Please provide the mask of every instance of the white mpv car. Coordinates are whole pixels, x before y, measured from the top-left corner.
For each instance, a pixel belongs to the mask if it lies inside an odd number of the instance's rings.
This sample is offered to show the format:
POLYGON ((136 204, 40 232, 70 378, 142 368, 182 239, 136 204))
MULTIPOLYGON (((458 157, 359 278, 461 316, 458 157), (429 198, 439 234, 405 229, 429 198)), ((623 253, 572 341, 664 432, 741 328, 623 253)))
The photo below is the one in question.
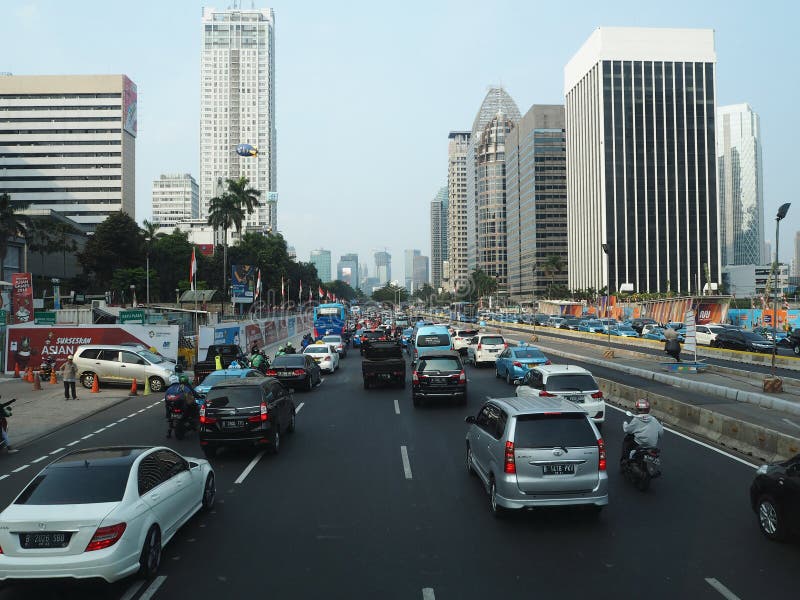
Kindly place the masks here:
POLYGON ((472 362, 474 366, 478 367, 486 363, 495 363, 498 356, 508 345, 502 335, 496 334, 483 333, 476 336, 471 339, 467 348, 468 362, 472 362))
POLYGON ((542 365, 531 369, 526 373, 516 391, 517 397, 560 397, 572 402, 583 408, 598 427, 604 422, 606 409, 603 394, 598 385, 589 371, 581 367, 573 365, 542 365))

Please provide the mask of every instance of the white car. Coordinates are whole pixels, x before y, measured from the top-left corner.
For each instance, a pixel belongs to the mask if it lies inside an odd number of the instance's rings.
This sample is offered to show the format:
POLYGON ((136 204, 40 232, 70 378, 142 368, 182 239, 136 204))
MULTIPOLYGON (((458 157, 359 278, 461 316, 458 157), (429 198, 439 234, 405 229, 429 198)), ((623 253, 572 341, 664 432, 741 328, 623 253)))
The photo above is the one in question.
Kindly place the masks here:
POLYGON ((655 329, 663 329, 660 324, 654 323, 650 323, 643 325, 641 332, 640 337, 652 332, 655 329))
POLYGON ((339 368, 339 355, 333 346, 326 343, 314 343, 305 348, 304 353, 310 355, 320 367, 320 370, 332 373, 339 368))
POLYGON ((709 324, 705 325, 696 325, 696 338, 697 344, 711 346, 713 342, 716 338, 717 334, 725 330, 725 327, 717 324, 709 324))
POLYGON ((99 578, 111 583, 140 571, 146 578, 153 578, 159 567, 163 549, 179 528, 201 509, 210 509, 216 496, 214 472, 207 460, 183 457, 167 447, 107 447, 80 450, 66 454, 44 468, 0 515, 0 579, 99 578))
POLYGON ((452 337, 453 349, 461 354, 466 353, 470 340, 479 333, 476 329, 456 329, 451 333, 452 337))
POLYGON ((345 358, 347 353, 347 349, 344 343, 342 336, 338 335, 327 335, 322 338, 322 341, 334 347, 335 351, 338 353, 341 358, 345 358))
POLYGON ((471 339, 467 347, 467 360, 477 367, 485 363, 495 363, 499 354, 508 346, 503 337, 498 334, 483 333, 475 336, 471 339))
POLYGON ((590 371, 575 365, 541 365, 533 368, 528 371, 515 391, 518 397, 560 397, 572 402, 583 408, 598 427, 604 422, 606 409, 603 394, 590 371))

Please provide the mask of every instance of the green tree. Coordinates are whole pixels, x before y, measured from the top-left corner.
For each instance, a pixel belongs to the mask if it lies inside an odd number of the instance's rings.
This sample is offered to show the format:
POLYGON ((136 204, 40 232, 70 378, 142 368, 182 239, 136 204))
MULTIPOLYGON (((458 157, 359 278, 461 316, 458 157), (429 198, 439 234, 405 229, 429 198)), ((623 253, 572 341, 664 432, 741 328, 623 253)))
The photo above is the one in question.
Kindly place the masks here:
POLYGON ((378 302, 384 302, 394 304, 399 300, 401 302, 408 300, 409 296, 408 291, 403 287, 395 286, 389 283, 372 293, 372 299, 378 302))
POLYGON ((126 213, 119 211, 111 215, 98 225, 93 236, 90 236, 83 251, 79 255, 79 260, 87 273, 93 279, 95 290, 105 290, 109 288, 115 270, 145 266, 144 238, 141 230, 136 222, 126 213))
POLYGON ((356 292, 350 285, 343 281, 339 280, 334 281, 322 284, 325 289, 336 295, 337 299, 342 300, 352 300, 357 296, 356 292))
POLYGON ((30 223, 30 217, 18 213, 29 207, 31 203, 24 201, 12 201, 10 196, 6 192, 0 195, 0 280, 4 280, 4 264, 8 251, 10 239, 17 236, 25 237, 30 223))
POLYGON ((48 274, 44 272, 45 268, 45 256, 55 250, 54 229, 54 223, 57 221, 52 217, 41 217, 31 218, 25 235, 26 241, 31 252, 37 253, 40 257, 41 263, 41 272, 38 274, 43 277, 48 274))
POLYGON ((249 179, 243 176, 236 179, 226 179, 227 193, 236 198, 240 206, 246 210, 247 214, 251 214, 255 208, 261 205, 259 199, 262 192, 249 186, 249 179))
POLYGON ((551 298, 552 294, 552 289, 555 284, 555 275, 563 271, 566 265, 566 262, 562 256, 557 254, 550 254, 545 260, 542 266, 545 276, 552 277, 548 289, 548 298, 551 298))
POLYGON ((72 238, 83 233, 70 224, 62 221, 56 221, 53 225, 53 238, 54 244, 53 246, 54 252, 60 252, 62 255, 62 277, 66 277, 66 257, 68 253, 73 254, 78 251, 78 243, 72 238))
POLYGON ((477 269, 470 274, 470 285, 471 293, 469 294, 471 298, 476 299, 493 294, 497 289, 497 280, 480 269, 477 269))
POLYGON ((419 299, 426 303, 434 296, 436 295, 436 290, 428 283, 424 283, 422 287, 415 291, 413 295, 414 297, 419 299))

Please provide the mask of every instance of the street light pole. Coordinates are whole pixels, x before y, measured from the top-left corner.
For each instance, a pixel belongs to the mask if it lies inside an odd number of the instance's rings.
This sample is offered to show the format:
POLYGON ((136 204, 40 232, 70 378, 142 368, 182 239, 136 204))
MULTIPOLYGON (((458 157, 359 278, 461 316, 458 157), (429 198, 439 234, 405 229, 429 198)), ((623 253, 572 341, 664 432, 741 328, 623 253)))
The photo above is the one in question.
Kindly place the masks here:
POLYGON ((609 319, 608 319, 610 300, 610 286, 611 282, 610 271, 610 259, 611 249, 609 243, 603 243, 601 246, 603 251, 606 256, 607 275, 606 298, 606 308, 605 312, 606 316, 606 321, 605 325, 607 332, 607 344, 608 348, 604 354, 605 358, 614 358, 614 352, 611 347, 611 337, 609 319))
MULTIPOLYGON (((771 376, 774 384, 778 389, 773 391, 782 391, 782 387, 781 383, 775 384, 775 361, 777 345, 777 310, 778 298, 776 285, 773 289, 774 296, 772 322, 773 320, 773 345, 771 367, 771 376)), ((774 268, 776 284, 780 282, 779 271, 779 228, 780 222, 786 215, 791 203, 785 203, 780 207, 776 216, 776 234, 775 239, 776 251, 775 255, 774 268)))
POLYGON ((146 299, 148 307, 150 306, 150 297, 149 274, 149 246, 148 251, 146 257, 146 299))
POLYGON ((537 264, 535 261, 532 266, 532 297, 531 308, 533 315, 532 322, 533 320, 533 328, 532 341, 535 342, 537 341, 536 330, 536 318, 537 310, 536 312, 535 292, 536 274, 537 264))

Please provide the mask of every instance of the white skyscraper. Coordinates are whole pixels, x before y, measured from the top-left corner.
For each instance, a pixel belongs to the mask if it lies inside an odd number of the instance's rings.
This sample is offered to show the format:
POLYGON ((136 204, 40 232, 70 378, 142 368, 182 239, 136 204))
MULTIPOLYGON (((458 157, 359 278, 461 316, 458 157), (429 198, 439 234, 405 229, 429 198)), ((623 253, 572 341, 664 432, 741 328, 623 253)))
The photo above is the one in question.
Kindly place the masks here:
POLYGON ((199 218, 199 203, 198 184, 190 174, 163 174, 153 182, 152 195, 152 222, 164 228, 171 228, 182 222, 199 218))
MULTIPOLYGON (((716 126, 716 141, 718 176, 721 252, 723 265, 763 264, 761 255, 764 245, 763 179, 759 117, 747 103, 718 107, 716 126)), ((763 261, 768 262, 769 257, 764 257, 763 261)))
POLYGON ((243 229, 247 231, 277 230, 276 210, 277 196, 276 163, 274 28, 274 13, 272 9, 249 9, 235 8, 222 11, 204 7, 202 19, 201 94, 201 138, 200 217, 207 218, 209 200, 222 191, 218 184, 229 178, 248 177, 251 187, 261 191, 261 206, 246 218, 243 229), (258 149, 257 156, 240 157, 235 150, 239 144, 248 144, 258 149))

